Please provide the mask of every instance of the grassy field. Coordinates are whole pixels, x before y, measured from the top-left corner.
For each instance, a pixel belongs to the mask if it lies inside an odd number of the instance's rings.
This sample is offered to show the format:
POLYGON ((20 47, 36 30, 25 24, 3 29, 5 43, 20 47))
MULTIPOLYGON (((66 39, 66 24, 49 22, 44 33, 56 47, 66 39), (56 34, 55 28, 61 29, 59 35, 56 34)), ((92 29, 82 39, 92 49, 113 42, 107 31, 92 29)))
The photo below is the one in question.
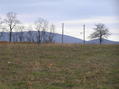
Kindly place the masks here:
POLYGON ((85 45, 81 45, 71 44, 73 45, 65 44, 64 45, 58 44, 44 44, 40 45, 34 44, 11 44, 4 43, 0 44, 0 89, 119 89, 119 45, 85 45))

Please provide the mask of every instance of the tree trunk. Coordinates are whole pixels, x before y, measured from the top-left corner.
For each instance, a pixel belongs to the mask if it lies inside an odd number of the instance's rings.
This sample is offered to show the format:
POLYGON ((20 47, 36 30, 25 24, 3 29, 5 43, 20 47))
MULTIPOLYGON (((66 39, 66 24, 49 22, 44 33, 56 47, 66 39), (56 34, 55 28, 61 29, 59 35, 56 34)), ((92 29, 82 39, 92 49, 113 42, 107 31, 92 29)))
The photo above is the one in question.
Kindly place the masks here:
POLYGON ((38 33, 38 43, 41 43, 41 34, 39 30, 38 33))
POLYGON ((9 42, 11 42, 12 34, 12 29, 10 28, 9 40, 9 42))
POLYGON ((100 46, 102 43, 102 34, 100 29, 100 36, 99 41, 100 39, 100 46))
POLYGON ((100 46, 102 43, 102 37, 101 35, 99 41, 100 39, 100 46))

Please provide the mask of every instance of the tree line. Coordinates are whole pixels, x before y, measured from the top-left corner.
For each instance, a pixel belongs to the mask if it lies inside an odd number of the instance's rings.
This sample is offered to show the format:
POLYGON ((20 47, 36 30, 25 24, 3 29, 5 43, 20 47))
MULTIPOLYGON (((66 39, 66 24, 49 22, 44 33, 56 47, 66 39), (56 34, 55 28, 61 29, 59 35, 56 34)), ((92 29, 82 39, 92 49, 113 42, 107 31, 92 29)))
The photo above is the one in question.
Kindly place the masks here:
POLYGON ((40 18, 38 18, 38 20, 34 22, 34 28, 31 26, 27 27, 27 35, 26 35, 24 30, 26 29, 24 25, 21 24, 23 23, 19 22, 21 21, 17 19, 17 14, 14 12, 9 12, 6 14, 6 18, 2 20, 1 18, 0 21, 1 19, 0 24, 0 30, 1 28, 0 35, 0 39, 3 35, 3 33, 8 32, 9 32, 9 42, 22 42, 26 41, 30 42, 45 43, 50 43, 54 42, 53 37, 54 39, 55 25, 53 24, 49 24, 49 23, 46 19, 40 18), (35 29, 35 31, 33 34, 33 29, 35 29), (49 31, 49 34, 46 33, 49 31))
MULTIPOLYGON (((4 37, 3 36, 4 31, 5 32, 9 32, 9 42, 26 42, 24 41, 30 42, 45 43, 53 43, 54 41, 55 33, 54 35, 55 29, 55 25, 53 24, 49 24, 49 23, 46 19, 42 18, 37 18, 39 19, 35 21, 34 24, 34 28, 31 27, 33 26, 30 26, 26 29, 29 31, 26 31, 28 33, 25 33, 25 27, 20 21, 20 20, 17 19, 17 14, 14 12, 9 12, 6 14, 6 18, 2 20, 1 18, 0 21, 0 30, 1 28, 0 34, 0 38, 4 37), (34 33, 33 30, 33 29, 35 29, 34 33), (16 30, 15 31, 15 32, 12 31, 16 30), (50 33, 47 33, 48 32, 50 33)), ((99 39, 99 42, 101 45, 103 38, 107 38, 110 34, 109 30, 108 29, 105 25, 105 24, 100 23, 95 25, 94 32, 91 34, 90 34, 89 38, 92 39, 99 39)))

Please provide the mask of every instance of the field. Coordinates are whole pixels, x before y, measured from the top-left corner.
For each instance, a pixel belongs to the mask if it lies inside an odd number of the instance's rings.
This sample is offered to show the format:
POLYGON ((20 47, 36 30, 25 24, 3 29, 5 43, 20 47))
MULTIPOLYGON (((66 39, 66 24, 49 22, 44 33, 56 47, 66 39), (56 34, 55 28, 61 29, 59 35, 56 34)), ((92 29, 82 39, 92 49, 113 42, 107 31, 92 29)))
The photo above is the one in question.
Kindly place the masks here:
POLYGON ((35 44, 21 44, 15 43, 17 44, 10 43, 12 44, 5 43, 1 43, 0 46, 0 89, 119 89, 119 45, 92 45, 64 44, 65 45, 57 44, 39 44, 41 45, 35 44))

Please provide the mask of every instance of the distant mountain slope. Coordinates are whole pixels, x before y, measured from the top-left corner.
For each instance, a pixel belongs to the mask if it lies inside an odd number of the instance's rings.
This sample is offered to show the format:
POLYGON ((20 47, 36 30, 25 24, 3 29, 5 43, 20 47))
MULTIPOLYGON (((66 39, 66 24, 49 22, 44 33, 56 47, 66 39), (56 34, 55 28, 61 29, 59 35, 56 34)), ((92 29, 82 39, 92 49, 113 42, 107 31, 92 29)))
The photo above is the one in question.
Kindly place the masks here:
MULTIPOLYGON (((63 38, 63 42, 66 43, 83 43, 83 40, 82 40, 78 38, 72 37, 73 36, 64 35, 63 38)), ((61 43, 62 41, 62 34, 54 33, 54 41, 57 43, 61 43)), ((9 41, 9 33, 8 32, 4 32, 3 35, 3 36, 0 40, 1 41, 9 41)), ((24 34, 26 38, 28 34, 26 30, 24 33, 24 34)), ((37 32, 36 31, 32 31, 32 34, 36 35, 37 32)), ((13 32, 13 36, 15 33, 19 34, 19 32, 13 32)), ((49 34, 49 32, 46 32, 46 34, 49 34)), ((35 39, 36 41, 36 38, 35 39)))
MULTIPOLYGON (((78 38, 66 35, 63 36, 64 37, 63 42, 66 43, 78 43, 82 44, 83 42, 84 41, 78 38)), ((61 43, 62 42, 62 34, 54 33, 54 39, 55 43, 61 43)), ((1 41, 9 41, 9 33, 8 32, 4 32, 3 35, 3 36, 0 40, 1 41)), ((119 44, 119 42, 107 40, 108 39, 103 39, 102 44, 119 44)), ((95 40, 86 41, 86 44, 99 44, 99 39, 95 39, 95 40)), ((25 37, 29 36, 28 35, 28 33, 26 30, 24 33, 25 37)), ((37 32, 36 31, 32 31, 32 32, 35 36, 37 32)), ((19 32, 13 32, 13 36, 15 33, 19 34, 19 32)), ((49 34, 49 32, 46 32, 46 34, 49 34)), ((35 40, 37 39, 35 38, 34 38, 35 40)))
MULTIPOLYGON (((115 41, 108 40, 106 39, 102 39, 102 44, 119 44, 119 42, 115 41)), ((99 42, 100 44, 99 39, 94 39, 96 40, 92 40, 85 42, 88 44, 99 44, 99 42)))
MULTIPOLYGON (((83 40, 82 40, 78 38, 72 37, 73 36, 64 35, 63 38, 63 42, 66 43, 83 43, 83 40)), ((60 34, 55 33, 55 38, 54 39, 56 43, 61 43, 62 41, 61 37, 62 39, 62 35, 60 34)))

